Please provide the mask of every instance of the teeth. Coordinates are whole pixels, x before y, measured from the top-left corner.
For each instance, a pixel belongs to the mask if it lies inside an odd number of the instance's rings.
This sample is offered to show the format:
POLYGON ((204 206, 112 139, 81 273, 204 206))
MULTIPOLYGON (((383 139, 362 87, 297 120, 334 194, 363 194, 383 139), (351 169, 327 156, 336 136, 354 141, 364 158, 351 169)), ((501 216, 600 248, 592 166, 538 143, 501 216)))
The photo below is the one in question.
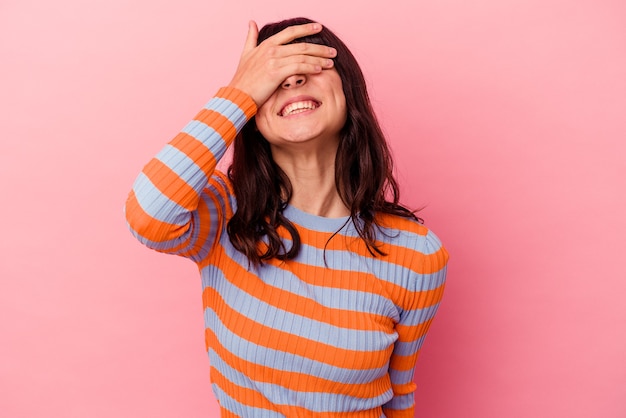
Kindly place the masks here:
POLYGON ((303 112, 307 110, 311 110, 317 108, 318 104, 316 102, 308 100, 309 101, 304 101, 291 103, 284 107, 281 113, 282 116, 287 116, 303 112))

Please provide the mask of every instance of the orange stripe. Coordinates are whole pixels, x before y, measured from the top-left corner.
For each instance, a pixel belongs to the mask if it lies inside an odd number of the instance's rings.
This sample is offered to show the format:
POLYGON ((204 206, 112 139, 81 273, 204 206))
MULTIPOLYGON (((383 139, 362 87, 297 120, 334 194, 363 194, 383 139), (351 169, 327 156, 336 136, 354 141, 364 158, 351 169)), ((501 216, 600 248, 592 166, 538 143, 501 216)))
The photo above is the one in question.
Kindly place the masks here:
MULTIPOLYGON (((448 258, 447 252, 444 247, 440 247, 435 253, 429 254, 425 254, 405 247, 379 241, 375 241, 376 245, 388 256, 372 256, 367 248, 364 241, 359 237, 350 237, 339 234, 334 235, 331 233, 319 232, 296 225, 298 232, 302 238, 302 242, 311 247, 336 251, 350 251, 355 253, 360 256, 373 259, 375 258, 403 266, 412 270, 419 274, 431 274, 440 270, 443 266, 448 258), (410 265, 401 262, 403 261, 411 261, 410 265)), ((281 237, 291 239, 285 228, 279 228, 278 232, 281 237)))
POLYGON ((186 155, 198 165, 203 171, 207 178, 211 175, 217 163, 215 157, 203 143, 187 133, 181 132, 170 142, 170 145, 176 148, 186 155))
POLYGON ((420 324, 413 326, 409 326, 398 324, 396 328, 399 334, 398 341, 406 343, 411 342, 425 336, 434 318, 432 318, 420 324), (411 336, 411 338, 406 338, 406 336, 411 336))
MULTIPOLYGON (((193 218, 191 218, 190 229, 200 228, 197 232, 197 238, 192 248, 186 251, 180 253, 181 256, 190 257, 194 255, 200 251, 204 245, 212 231, 211 230, 211 225, 210 212, 205 202, 202 198, 199 202, 197 210, 200 218, 201 218, 199 227, 194 224, 193 218)), ((175 253, 181 250, 190 244, 189 241, 187 241, 178 246, 172 248, 168 251, 175 253)))
MULTIPOLYGON (((400 230, 404 232, 410 233, 423 236, 427 235, 429 231, 426 227, 407 218, 386 214, 378 214, 376 217, 380 223, 381 227, 400 230)), ((318 240, 319 248, 323 248, 330 237, 334 235, 333 233, 325 232, 321 232, 314 230, 308 229, 298 225, 300 234, 311 233, 321 236, 318 240)), ((366 249, 364 253, 370 254, 366 249)), ((354 239, 351 236, 350 239, 354 239)))
MULTIPOLYGON (((210 179, 210 184, 217 192, 223 201, 226 208, 226 212, 223 219, 226 222, 232 217, 233 213, 233 209, 230 203, 229 197, 233 195, 234 193, 231 182, 225 174, 219 171, 215 171, 213 175, 222 181, 218 181, 217 179, 213 178, 210 179)), ((215 197, 211 196, 215 202, 218 207, 222 204, 217 201, 215 197)))
POLYGON ((220 418, 242 418, 237 415, 233 413, 222 407, 220 407, 220 418))
MULTIPOLYGON (((218 212, 217 216, 219 220, 217 227, 217 231, 211 231, 212 221, 211 216, 211 212, 209 207, 204 199, 200 199, 197 208, 197 212, 200 219, 200 223, 197 240, 193 248, 185 252, 180 253, 181 256, 191 256, 200 251, 207 241, 208 238, 211 233, 215 234, 212 243, 218 242, 223 230, 223 225, 232 215, 232 208, 230 205, 224 189, 221 184, 213 179, 209 182, 217 191, 219 197, 212 194, 207 194, 208 198, 212 200, 212 206, 216 208, 218 212), (226 207, 226 216, 222 213, 224 204, 226 207), (219 201, 220 197, 223 201, 219 201)), ((170 251, 176 252, 183 248, 186 243, 170 251)), ((221 177, 220 172, 215 172, 221 177)), ((192 229, 198 226, 192 225, 192 229)))
POLYGON ((164 195, 181 206, 190 211, 195 209, 200 195, 183 179, 168 166, 157 159, 152 159, 145 167, 143 172, 164 195))
MULTIPOLYGON (((419 274, 432 274, 438 272, 445 265, 444 260, 448 259, 446 250, 442 247, 432 254, 426 254, 401 246, 375 241, 379 249, 388 255, 375 257, 370 254, 363 240, 359 238, 350 238, 344 239, 338 235, 330 241, 326 247, 327 250, 347 251, 351 251, 363 257, 384 261, 399 265, 409 269, 419 274)), ((323 246, 318 248, 324 248, 323 246)))
POLYGON ((181 226, 159 221, 148 214, 143 209, 139 204, 133 191, 132 190, 126 203, 126 218, 132 228, 143 237, 154 242, 162 242, 172 240, 178 238, 184 234, 188 227, 186 224, 181 226))
POLYGON ((277 370, 270 367, 253 363, 236 356, 221 345, 217 337, 211 330, 206 329, 204 338, 211 342, 209 344, 226 363, 237 370, 255 381, 287 387, 291 390, 303 392, 316 392, 323 388, 332 389, 332 394, 351 396, 365 399, 379 396, 385 393, 391 383, 387 374, 371 382, 366 382, 358 384, 335 382, 312 375, 296 372, 277 370))
POLYGON ((217 368, 211 366, 210 373, 211 382, 217 385, 234 399, 240 403, 247 406, 268 409, 274 411, 276 410, 273 404, 266 398, 257 391, 237 385, 229 380, 224 376, 220 372, 217 368))
POLYGON ((382 227, 387 228, 398 229, 403 231, 420 235, 425 236, 427 235, 429 231, 428 228, 412 219, 390 214, 382 213, 376 213, 376 220, 382 227))
MULTIPOLYGON (((397 284, 379 279, 368 273, 336 270, 289 261, 289 270, 302 280, 309 277, 308 283, 315 285, 340 289, 369 292, 382 295, 401 305, 403 301, 412 301, 411 306, 402 306, 406 309, 413 309, 429 307, 439 302, 443 296, 444 285, 428 290, 410 291, 397 284)), ((284 266, 284 262, 274 259, 267 262, 279 268, 284 266)), ((346 311, 346 318, 338 318, 349 322, 350 318, 354 318, 355 311, 346 311)), ((300 304, 294 313, 301 312, 300 304)))
MULTIPOLYGON (((233 262, 232 270, 225 271, 226 279, 234 286, 268 304, 288 313, 300 315, 311 319, 343 328, 356 329, 356 324, 376 324, 376 328, 364 329, 375 331, 387 331, 393 329, 394 324, 392 319, 383 315, 378 315, 368 312, 357 312, 350 310, 329 308, 309 298, 298 295, 285 290, 267 285, 255 275, 251 274, 233 262), (233 277, 242 278, 235 282, 233 277)), ((293 272, 300 277, 306 274, 318 274, 326 276, 335 284, 342 280, 349 284, 353 285, 353 289, 372 293, 372 286, 377 286, 378 280, 372 280, 372 276, 364 273, 336 271, 290 262, 289 265, 294 267, 293 272), (304 274, 303 269, 309 272, 304 274)), ((215 257, 227 257, 222 247, 214 249, 215 257)), ((281 261, 273 259, 268 262, 280 266, 281 261)), ((320 280, 325 281, 325 277, 320 280)))
POLYGON ((385 414, 386 418, 413 418, 414 416, 414 406, 402 410, 388 409, 384 409, 383 411, 385 414))
POLYGON ((402 356, 396 355, 392 356, 389 368, 402 372, 411 370, 415 367, 417 360, 419 356, 420 350, 410 355, 406 356, 402 356))
MULTIPOLYGON (((197 233, 198 236, 193 248, 179 254, 182 256, 192 256, 202 249, 211 233, 215 234, 212 243, 218 242, 223 230, 223 225, 232 215, 232 208, 229 203, 228 197, 222 185, 214 179, 210 179, 210 185, 216 189, 219 196, 211 194, 205 195, 212 201, 212 205, 216 208, 218 212, 217 216, 219 220, 217 227, 217 231, 211 231, 212 221, 211 216, 211 212, 209 207, 204 199, 200 199, 198 203, 197 212, 200 219, 199 231, 197 233), (226 207, 226 215, 222 214, 224 204, 226 207), (219 198, 223 199, 220 202, 219 198)), ((179 251, 190 243, 185 242, 180 245, 169 250, 174 253, 179 251)), ((193 217, 191 229, 198 227, 193 224, 193 217)), ((222 173, 216 172, 219 177, 223 177, 222 173)))
POLYGON ((402 306, 406 309, 422 309, 430 307, 438 303, 442 300, 445 287, 445 284, 443 284, 438 287, 434 289, 428 290, 420 290, 413 292, 406 290, 405 293, 404 299, 406 302, 405 306, 402 306))
MULTIPOLYGON (((420 350, 415 351, 417 352, 407 356, 394 355, 390 363, 390 368, 400 371, 407 371, 414 368, 418 358, 420 350)), ((417 330, 412 332, 406 329, 411 327, 402 327, 398 326, 399 337, 399 341, 410 342, 418 339, 426 335, 432 323, 432 319, 419 326, 417 330), (405 335, 410 335, 412 339, 407 339, 405 335), (404 328, 404 330, 400 329, 404 328)))
MULTIPOLYGON (((330 233, 318 232, 303 228, 298 225, 296 227, 299 233, 303 243, 314 248, 335 251, 349 251, 353 252, 359 256, 370 259, 375 259, 404 267, 417 273, 427 275, 439 272, 445 265, 448 258, 447 252, 443 246, 438 249, 435 253, 430 254, 426 254, 400 246, 385 244, 378 241, 376 242, 384 252, 388 254, 387 256, 379 256, 375 257, 370 254, 363 240, 358 237, 347 237, 343 235, 335 235, 330 242, 326 245, 327 241, 333 235, 330 233), (409 266, 401 261, 407 261, 411 264, 409 266)), ((291 239, 286 229, 281 227, 278 230, 279 235, 284 238, 291 239)), ((393 294, 404 294, 406 289, 399 286, 393 294)), ((391 282, 389 286, 394 286, 391 282)))
MULTIPOLYGON (((292 272, 302 281, 313 285, 327 287, 335 289, 351 290, 376 294, 385 297, 384 289, 381 286, 381 280, 374 275, 370 273, 347 270, 330 269, 325 267, 306 264, 290 260, 286 264, 288 264, 288 270, 292 272)), ((273 259, 266 262, 278 268, 285 268, 285 261, 273 259)))
MULTIPOLYGON (((266 398, 258 392, 235 384, 229 380, 215 368, 211 366, 211 381, 239 403, 249 407, 265 409, 278 412, 288 417, 303 416, 310 416, 314 415, 321 418, 331 418, 339 416, 349 418, 379 418, 382 411, 380 407, 365 411, 335 412, 315 412, 303 407, 291 405, 274 405, 266 398)), ((232 413, 227 411, 227 415, 223 415, 226 408, 222 408, 221 412, 223 416, 238 417, 232 413)), ((320 392, 323 388, 319 387, 313 392, 320 392)))
POLYGON ((251 343, 265 347, 298 355, 324 363, 339 367, 359 369, 368 368, 378 368, 385 365, 391 353, 393 346, 377 351, 369 351, 365 352, 340 348, 283 331, 270 328, 235 311, 226 305, 220 295, 212 289, 207 287, 203 293, 203 301, 205 308, 211 306, 219 315, 229 318, 221 321, 226 324, 234 324, 233 328, 228 328, 232 333, 251 343))
POLYGON ((245 114, 248 120, 256 114, 257 110, 257 106, 253 99, 250 96, 238 89, 230 87, 221 87, 216 94, 216 97, 224 98, 232 102, 238 106, 245 114))
POLYGON ((194 120, 204 123, 216 131, 223 139, 229 145, 235 137, 237 133, 235 126, 227 117, 216 111, 207 109, 203 109, 195 116, 194 120))

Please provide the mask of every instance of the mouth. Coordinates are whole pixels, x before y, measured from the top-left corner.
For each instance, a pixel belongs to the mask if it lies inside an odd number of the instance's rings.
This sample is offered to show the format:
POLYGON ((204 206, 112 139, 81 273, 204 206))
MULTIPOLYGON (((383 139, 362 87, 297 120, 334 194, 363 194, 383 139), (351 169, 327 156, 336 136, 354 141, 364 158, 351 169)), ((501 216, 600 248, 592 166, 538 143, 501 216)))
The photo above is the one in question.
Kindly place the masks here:
POLYGON ((307 99, 303 100, 299 99, 294 101, 291 101, 284 105, 282 109, 277 114, 282 117, 286 117, 305 112, 317 109, 321 106, 321 103, 317 101, 312 99, 307 99))

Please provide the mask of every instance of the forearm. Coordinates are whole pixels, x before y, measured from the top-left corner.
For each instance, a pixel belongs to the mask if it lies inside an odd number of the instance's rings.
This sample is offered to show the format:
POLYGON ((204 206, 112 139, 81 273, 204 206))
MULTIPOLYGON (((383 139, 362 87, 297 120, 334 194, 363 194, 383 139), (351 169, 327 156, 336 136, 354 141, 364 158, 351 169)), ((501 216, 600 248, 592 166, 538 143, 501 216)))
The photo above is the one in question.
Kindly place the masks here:
POLYGON ((202 200, 201 195, 208 185, 217 163, 240 130, 256 111, 256 105, 246 94, 231 88, 222 88, 218 92, 185 128, 157 154, 144 168, 137 178, 126 203, 126 216, 129 227, 138 239, 145 244, 162 251, 179 246, 191 229, 193 212, 200 206, 207 203, 207 199, 202 200))

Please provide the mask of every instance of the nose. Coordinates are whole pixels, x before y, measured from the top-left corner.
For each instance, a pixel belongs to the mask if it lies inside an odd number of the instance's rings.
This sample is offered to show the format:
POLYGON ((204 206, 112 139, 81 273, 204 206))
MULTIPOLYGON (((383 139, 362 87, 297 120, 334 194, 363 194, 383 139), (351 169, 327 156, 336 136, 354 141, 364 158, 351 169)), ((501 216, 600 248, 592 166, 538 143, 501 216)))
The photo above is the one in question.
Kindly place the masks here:
POLYGON ((289 77, 282 82, 281 87, 285 89, 288 89, 303 85, 306 83, 306 75, 297 74, 289 77))

